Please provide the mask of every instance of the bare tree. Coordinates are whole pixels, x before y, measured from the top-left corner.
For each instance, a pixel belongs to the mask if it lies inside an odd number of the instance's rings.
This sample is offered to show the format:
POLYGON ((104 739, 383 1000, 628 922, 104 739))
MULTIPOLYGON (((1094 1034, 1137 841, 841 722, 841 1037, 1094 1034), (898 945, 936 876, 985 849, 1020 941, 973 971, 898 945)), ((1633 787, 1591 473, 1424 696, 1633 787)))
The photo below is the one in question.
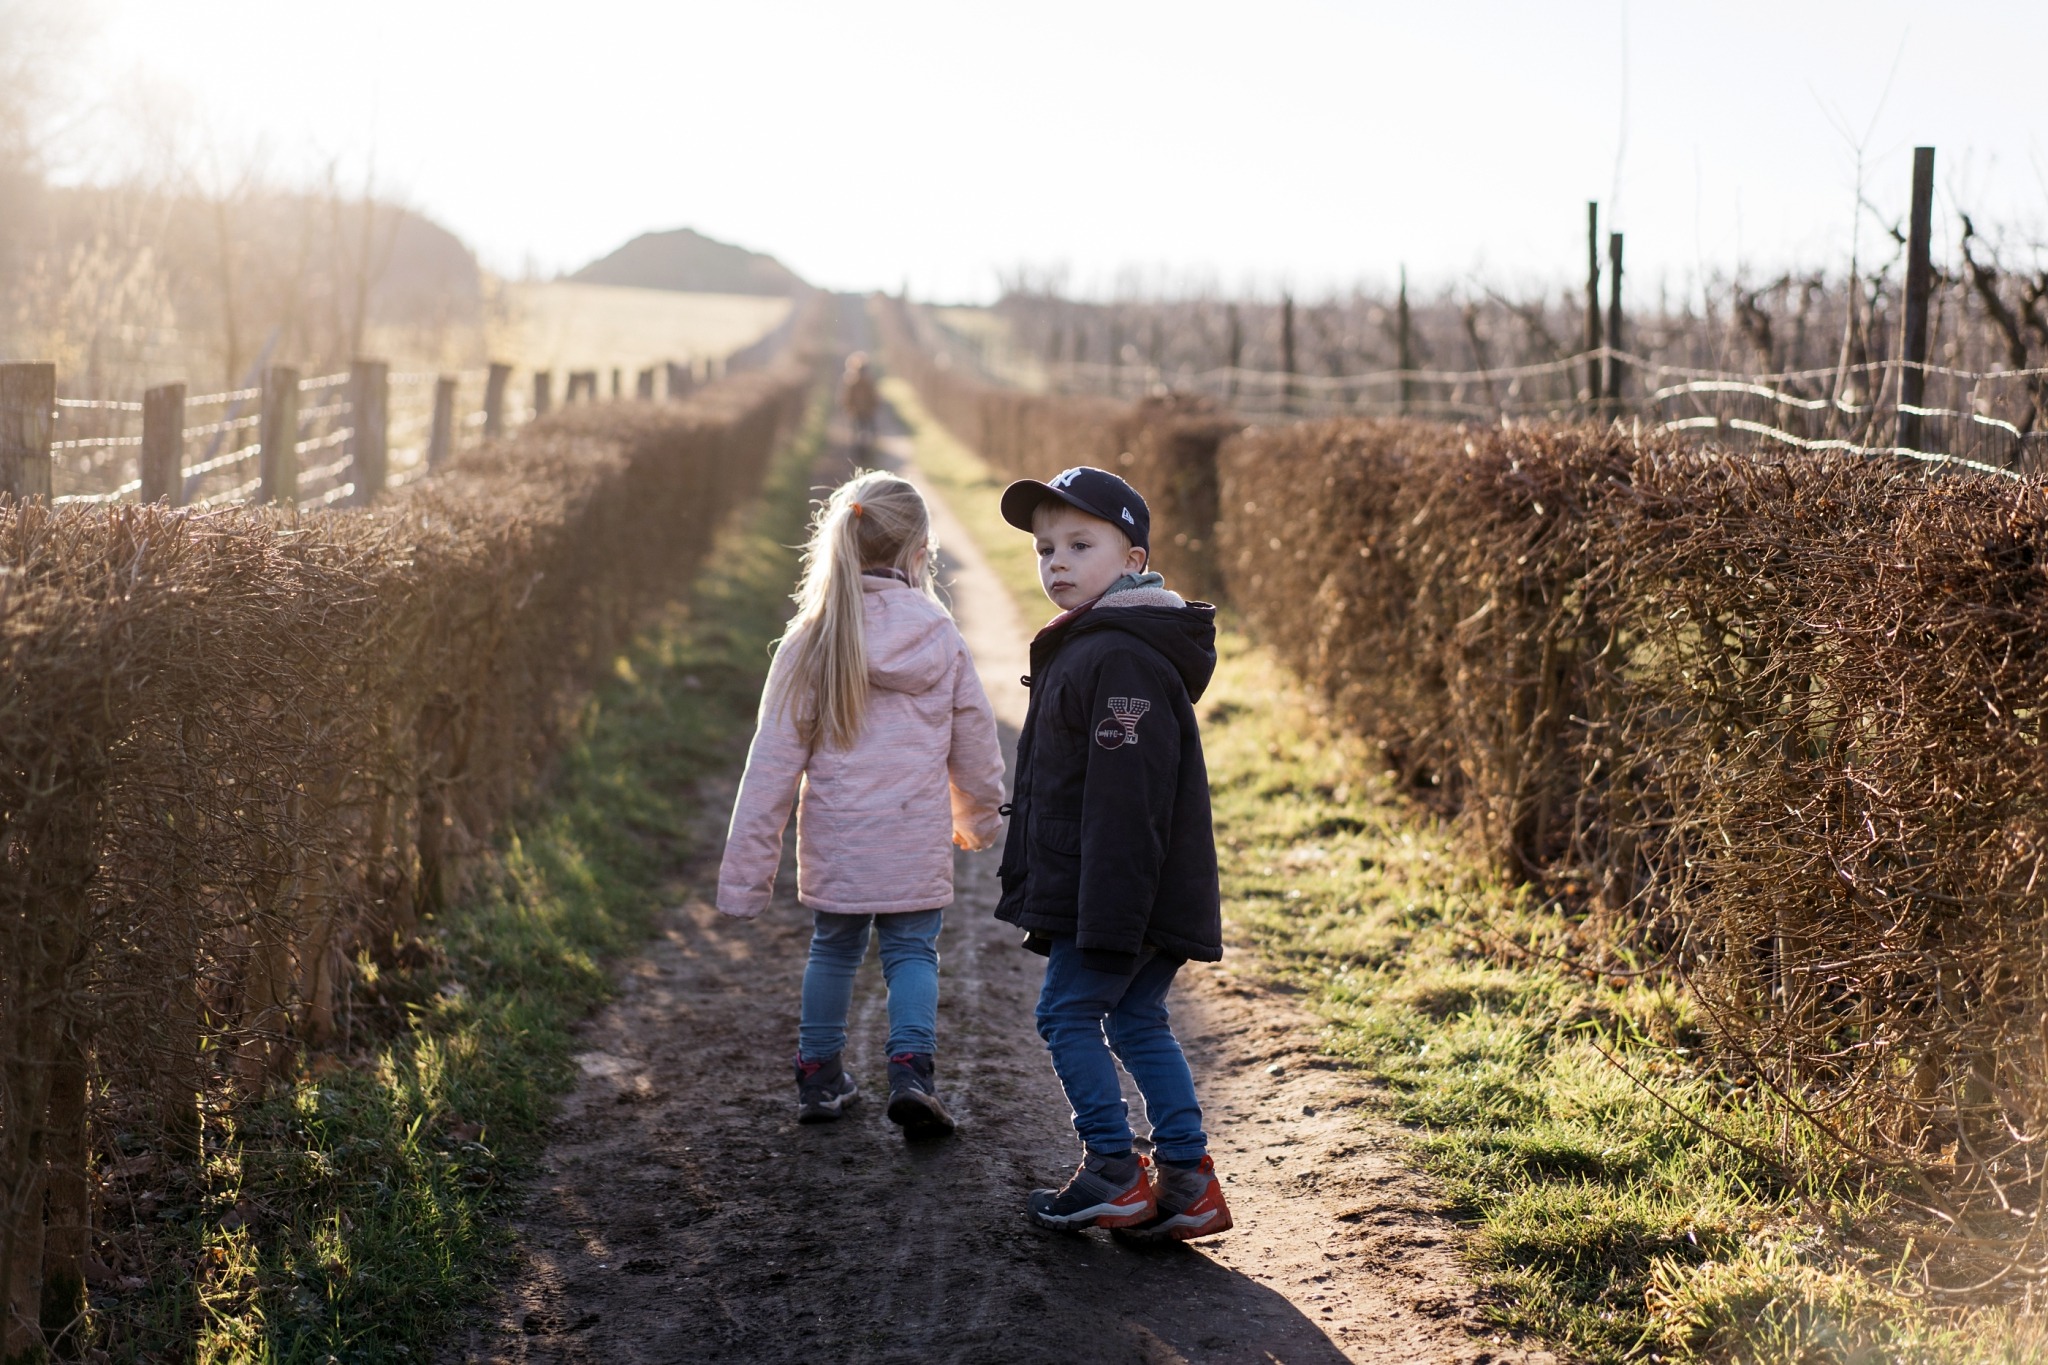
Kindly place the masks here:
POLYGON ((46 126, 81 30, 77 12, 56 0, 0 0, 0 351, 8 348, 20 300, 9 297, 9 281, 19 280, 40 206, 46 126))

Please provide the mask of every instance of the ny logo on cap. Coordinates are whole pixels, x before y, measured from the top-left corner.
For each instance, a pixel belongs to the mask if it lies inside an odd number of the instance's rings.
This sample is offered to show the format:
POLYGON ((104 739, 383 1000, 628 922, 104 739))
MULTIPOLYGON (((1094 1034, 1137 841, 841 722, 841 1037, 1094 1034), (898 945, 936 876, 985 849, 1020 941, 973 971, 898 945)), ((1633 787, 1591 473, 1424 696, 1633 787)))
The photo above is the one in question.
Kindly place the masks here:
POLYGON ((1048 486, 1053 488, 1064 489, 1070 486, 1084 470, 1080 467, 1075 467, 1065 470, 1050 480, 1048 486))

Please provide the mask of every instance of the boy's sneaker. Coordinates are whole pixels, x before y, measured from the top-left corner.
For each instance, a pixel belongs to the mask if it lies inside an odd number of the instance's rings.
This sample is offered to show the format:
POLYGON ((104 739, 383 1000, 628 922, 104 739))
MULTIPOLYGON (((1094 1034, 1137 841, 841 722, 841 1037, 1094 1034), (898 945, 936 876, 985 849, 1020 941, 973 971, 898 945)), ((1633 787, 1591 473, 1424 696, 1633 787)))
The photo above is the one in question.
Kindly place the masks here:
POLYGON ((1221 1233, 1234 1225, 1210 1156, 1205 1155, 1195 1167, 1176 1166, 1162 1161, 1156 1164, 1156 1212, 1150 1220, 1117 1228, 1117 1236, 1140 1242, 1181 1241, 1221 1233))
POLYGON ((844 1107, 856 1098, 858 1091, 854 1078, 844 1070, 840 1054, 816 1061, 807 1061, 799 1056, 795 1063, 799 1108, 798 1122, 808 1124, 833 1121, 841 1117, 844 1107))
POLYGON ((890 1096, 886 1112, 888 1119, 903 1128, 906 1139, 915 1140, 943 1136, 954 1131, 955 1121, 935 1093, 934 1058, 929 1053, 905 1053, 891 1056, 888 1067, 890 1096))
POLYGON ((1059 1190, 1041 1189, 1031 1192, 1027 1206, 1031 1218, 1043 1227, 1075 1231, 1092 1226, 1119 1228, 1145 1223, 1154 1217, 1156 1202, 1144 1155, 1129 1154, 1113 1157, 1089 1152, 1066 1185, 1059 1190))

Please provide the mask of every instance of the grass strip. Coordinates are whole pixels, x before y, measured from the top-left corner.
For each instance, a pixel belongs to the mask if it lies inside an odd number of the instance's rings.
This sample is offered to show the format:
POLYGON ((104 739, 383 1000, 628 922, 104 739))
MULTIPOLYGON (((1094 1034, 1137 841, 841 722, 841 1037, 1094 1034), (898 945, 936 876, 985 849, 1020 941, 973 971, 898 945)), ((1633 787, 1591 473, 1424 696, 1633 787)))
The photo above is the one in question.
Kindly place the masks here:
MULTIPOLYGON (((1501 1327, 1532 1333, 1588 1361, 1976 1362, 2039 1359, 2040 1340, 2016 1322, 1933 1314, 1896 1263, 1864 1249, 1887 1204, 1882 1190, 1789 1171, 1772 1157, 1793 1134, 1710 1064, 1702 1021, 1682 989, 1662 975, 1587 975, 1556 960, 1573 956, 1572 923, 1480 869, 1462 829, 1421 812, 1359 738, 1339 732, 1269 654, 1228 633, 1217 680, 1202 707, 1231 937, 1254 952, 1263 976, 1294 989, 1327 1024, 1324 1050, 1383 1081, 1386 1112, 1414 1131, 1413 1158, 1440 1182, 1448 1211, 1473 1230, 1467 1256, 1491 1294, 1490 1314, 1501 1327)), ((1829 1172, 1827 1153, 1811 1150, 1794 1171, 1829 1172)))
POLYGON ((911 430, 914 460, 924 481, 939 494, 983 550, 998 578, 1019 604, 1027 621, 1042 621, 1055 611, 1040 587, 1032 538, 1002 520, 999 505, 1000 494, 1009 481, 994 471, 981 457, 934 419, 911 384, 899 377, 882 379, 880 392, 911 430))
POLYGON ((802 434, 778 454, 763 494, 728 527, 685 602, 665 611, 614 664, 612 677, 589 699, 544 791, 504 835, 459 908, 432 925, 416 962, 395 971, 364 964, 354 1020, 361 1048, 348 1058, 326 1058, 263 1103, 210 1123, 202 1167, 166 1186, 151 1264, 172 1267, 146 1289, 96 1296, 102 1343, 113 1359, 280 1363, 424 1360, 435 1337, 489 1288, 509 1243, 501 1221, 515 1182, 540 1152, 547 1122, 574 1078, 572 1026, 611 996, 608 962, 645 941, 673 878, 690 856, 698 779, 741 761, 772 640, 785 619, 825 416, 820 404, 802 434))
MULTIPOLYGON (((1413 1159, 1440 1182, 1447 1210, 1472 1231, 1467 1253, 1498 1327, 1535 1335, 1586 1361, 1799 1362, 1803 1365, 2011 1365, 2048 1359, 2048 1332, 2037 1317, 1934 1311, 1899 1260, 1873 1254, 1855 1231, 1884 1221, 1885 1192, 1791 1173, 1768 1156, 1788 1140, 1781 1123, 1711 1066, 1701 1018, 1676 984, 1655 974, 1590 976, 1567 967, 1576 925, 1487 872, 1461 828, 1433 817, 1402 793, 1370 744, 1341 730, 1275 659, 1231 625, 1226 612, 1218 673, 1201 706, 1229 938, 1254 960, 1253 974, 1295 992, 1326 1023, 1323 1050, 1382 1082, 1385 1113, 1411 1129, 1413 1159)), ((901 380, 883 389, 911 429, 924 477, 945 495, 1027 613, 1043 609, 1029 542, 1002 523, 995 504, 1002 482, 975 453, 944 430, 901 380)), ((1804 1152, 1800 1171, 1829 1171, 1827 1152, 1804 1152)))

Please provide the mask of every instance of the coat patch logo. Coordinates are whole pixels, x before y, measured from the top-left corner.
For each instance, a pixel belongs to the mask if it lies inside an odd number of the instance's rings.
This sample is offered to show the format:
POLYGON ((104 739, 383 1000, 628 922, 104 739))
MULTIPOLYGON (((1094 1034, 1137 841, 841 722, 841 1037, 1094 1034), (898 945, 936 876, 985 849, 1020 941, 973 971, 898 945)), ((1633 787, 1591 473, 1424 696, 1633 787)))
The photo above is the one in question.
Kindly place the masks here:
POLYGON ((1107 701, 1111 716, 1100 723, 1095 731, 1095 741, 1102 748, 1113 749, 1138 743, 1137 727, 1139 721, 1151 708, 1151 702, 1143 698, 1112 697, 1107 701))

